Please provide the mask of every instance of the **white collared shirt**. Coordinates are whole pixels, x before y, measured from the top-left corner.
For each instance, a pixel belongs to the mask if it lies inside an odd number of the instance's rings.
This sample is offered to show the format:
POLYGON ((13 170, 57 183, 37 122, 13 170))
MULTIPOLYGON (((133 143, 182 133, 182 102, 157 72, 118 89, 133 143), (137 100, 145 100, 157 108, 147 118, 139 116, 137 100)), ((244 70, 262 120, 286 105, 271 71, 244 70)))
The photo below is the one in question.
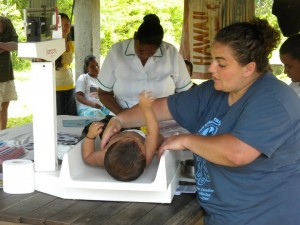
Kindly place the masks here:
POLYGON ((98 77, 99 82, 99 86, 102 90, 110 92, 113 91, 117 102, 124 108, 129 108, 138 103, 138 95, 144 90, 151 91, 156 98, 161 97, 165 97, 177 92, 188 90, 192 85, 191 79, 183 59, 176 48, 169 43, 163 42, 154 55, 148 59, 145 65, 143 66, 134 49, 134 39, 129 39, 113 45, 105 59, 98 77))
POLYGON ((290 84, 290 85, 300 98, 300 82, 293 82, 291 83, 290 84))

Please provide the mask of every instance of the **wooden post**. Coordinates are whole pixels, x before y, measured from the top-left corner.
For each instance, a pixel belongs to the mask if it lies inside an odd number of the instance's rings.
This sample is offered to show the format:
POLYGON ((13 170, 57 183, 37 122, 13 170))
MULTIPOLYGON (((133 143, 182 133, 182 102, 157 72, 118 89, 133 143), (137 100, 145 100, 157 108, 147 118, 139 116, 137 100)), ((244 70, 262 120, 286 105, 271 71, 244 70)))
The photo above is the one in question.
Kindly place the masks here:
POLYGON ((99 62, 100 58, 100 0, 88 0, 90 1, 82 0, 76 0, 74 8, 74 12, 75 18, 74 16, 75 42, 75 81, 83 72, 84 59, 87 55, 92 54, 96 56, 99 62))

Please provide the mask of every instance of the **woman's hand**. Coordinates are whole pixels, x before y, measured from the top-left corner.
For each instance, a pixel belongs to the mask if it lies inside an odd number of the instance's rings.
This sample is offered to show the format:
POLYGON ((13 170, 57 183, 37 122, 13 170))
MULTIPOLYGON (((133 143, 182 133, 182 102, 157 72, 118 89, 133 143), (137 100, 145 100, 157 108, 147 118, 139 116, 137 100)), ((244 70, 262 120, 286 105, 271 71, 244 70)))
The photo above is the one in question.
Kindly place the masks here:
POLYGON ((109 141, 109 140, 114 134, 119 133, 122 127, 122 124, 119 118, 115 117, 112 117, 106 127, 102 136, 101 144, 100 148, 103 149, 104 149, 107 144, 109 141))
POLYGON ((183 143, 183 139, 186 138, 187 135, 185 134, 181 134, 183 135, 174 135, 168 138, 165 138, 163 142, 159 148, 157 152, 157 156, 159 160, 165 150, 182 150, 186 149, 184 145, 181 143, 183 143))

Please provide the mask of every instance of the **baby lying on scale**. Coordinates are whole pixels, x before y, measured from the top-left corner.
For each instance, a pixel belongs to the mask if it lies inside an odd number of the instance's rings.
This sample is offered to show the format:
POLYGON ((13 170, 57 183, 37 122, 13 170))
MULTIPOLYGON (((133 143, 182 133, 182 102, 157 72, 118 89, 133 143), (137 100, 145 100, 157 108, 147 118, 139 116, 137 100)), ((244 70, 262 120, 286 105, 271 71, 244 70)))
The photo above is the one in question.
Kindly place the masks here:
POLYGON ((89 126, 83 143, 82 154, 83 160, 88 164, 94 166, 105 167, 108 173, 117 180, 122 181, 131 181, 137 179, 143 172, 146 166, 150 164, 158 148, 162 142, 163 138, 159 131, 158 123, 152 107, 154 99, 149 92, 142 92, 139 97, 139 106, 143 112, 145 118, 147 131, 146 136, 141 130, 135 129, 128 129, 112 136, 105 148, 96 150, 94 143, 95 138, 102 133, 106 124, 103 122, 94 122, 89 126))

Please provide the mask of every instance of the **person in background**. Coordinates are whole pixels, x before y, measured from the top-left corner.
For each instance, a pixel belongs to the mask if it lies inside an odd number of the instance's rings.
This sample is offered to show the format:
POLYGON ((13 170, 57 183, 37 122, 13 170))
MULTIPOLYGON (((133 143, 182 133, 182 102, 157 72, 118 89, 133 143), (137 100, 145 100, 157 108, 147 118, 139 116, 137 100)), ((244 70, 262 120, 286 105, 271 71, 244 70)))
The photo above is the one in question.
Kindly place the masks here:
POLYGON ((62 26, 62 35, 65 40, 66 51, 55 61, 56 79, 56 95, 57 115, 77 115, 75 96, 75 90, 74 79, 71 67, 70 66, 73 60, 74 48, 74 43, 70 40, 69 35, 71 27, 71 22, 68 16, 64 13, 60 13, 62 26))
MULTIPOLYGON (((300 102, 298 96, 288 85, 276 78, 270 71, 269 56, 280 42, 280 32, 271 27, 266 20, 256 18, 252 21, 235 23, 219 30, 216 35, 211 47, 212 61, 208 69, 213 78, 185 92, 175 94, 165 98, 157 99, 152 105, 158 121, 174 119, 181 126, 192 133, 172 136, 166 139, 158 150, 158 156, 162 155, 164 151, 168 150, 172 151, 188 149, 194 153, 195 171, 195 181, 197 189, 197 199, 204 212, 204 221, 206 225, 239 225, 243 224, 252 225, 264 224, 281 225, 289 225, 300 224, 300 113, 300 102)), ((115 119, 110 120, 102 136, 101 147, 105 146, 111 137, 121 129, 130 126, 138 126, 144 123, 141 111, 136 106, 117 115, 115 119)))
MULTIPOLYGON (((122 181, 131 181, 136 179, 143 173, 146 166, 150 164, 159 146, 163 142, 163 137, 159 132, 159 128, 157 120, 153 111, 152 106, 154 99, 151 93, 142 92, 139 97, 140 100, 138 105, 145 119, 147 131, 145 135, 141 130, 133 129, 124 130, 124 131, 112 137, 106 147, 96 151, 94 141, 96 138, 102 131, 105 124, 101 122, 95 122, 90 125, 88 129, 88 133, 86 134, 82 149, 82 156, 84 161, 88 164, 94 166, 104 166, 110 175, 117 180, 122 181)), ((110 120, 114 120, 113 116, 110 120)))
POLYGON ((300 98, 300 34, 295 34, 291 36, 281 45, 279 52, 280 52, 280 58, 282 62, 284 65, 284 71, 291 80, 292 81, 290 85, 295 91, 298 95, 300 98))
POLYGON ((133 38, 114 44, 109 51, 103 63, 101 70, 101 74, 98 79, 100 83, 99 96, 101 102, 113 113, 117 114, 125 109, 130 108, 138 103, 138 99, 139 93, 144 90, 151 91, 157 97, 165 97, 176 92, 180 92, 188 90, 192 85, 191 79, 189 75, 182 57, 174 46, 163 41, 164 32, 158 17, 152 13, 144 17, 144 21, 135 33, 133 38))
POLYGON ((98 94, 97 77, 99 73, 99 65, 96 57, 92 55, 87 55, 84 60, 84 74, 80 75, 77 80, 76 85, 76 90, 77 112, 78 116, 89 116, 98 117, 102 118, 110 114, 109 110, 99 101, 98 94))
POLYGON ((12 23, 10 19, 4 16, 0 16, 0 130, 6 129, 7 125, 8 113, 8 109, 10 101, 17 100, 18 98, 15 86, 13 69, 10 52, 18 49, 18 36, 12 23))

